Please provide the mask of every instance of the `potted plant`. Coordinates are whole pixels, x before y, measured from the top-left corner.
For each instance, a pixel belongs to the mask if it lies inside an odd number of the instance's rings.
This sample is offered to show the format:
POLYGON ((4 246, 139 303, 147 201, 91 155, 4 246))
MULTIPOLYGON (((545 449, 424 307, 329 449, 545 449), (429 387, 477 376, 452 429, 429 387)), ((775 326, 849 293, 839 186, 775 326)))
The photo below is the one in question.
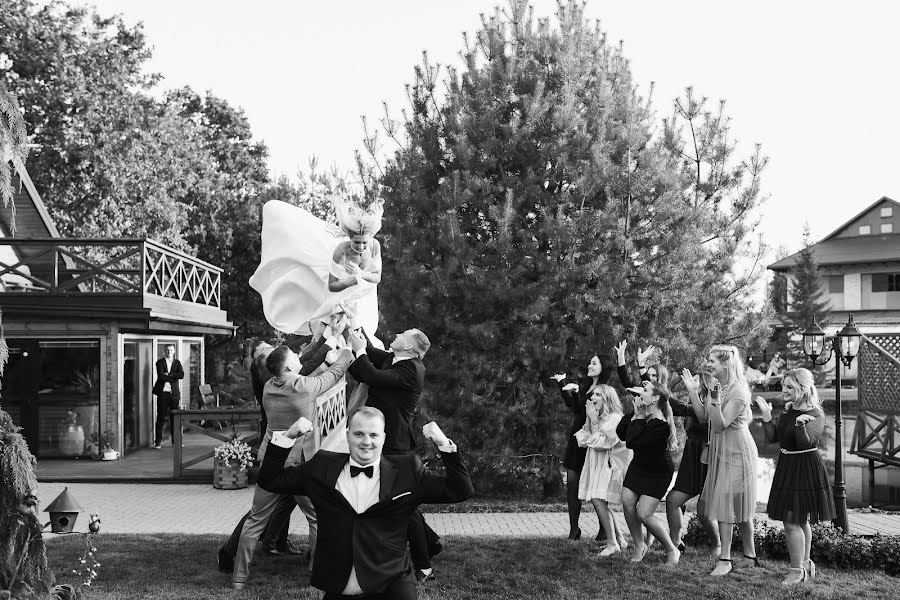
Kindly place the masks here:
POLYGON ((214 463, 213 484, 216 489, 240 489, 248 486, 248 473, 253 463, 253 453, 250 446, 233 435, 230 440, 214 449, 214 463))
POLYGON ((114 449, 114 432, 111 430, 106 430, 100 438, 100 453, 103 460, 115 460, 119 458, 119 452, 114 449))

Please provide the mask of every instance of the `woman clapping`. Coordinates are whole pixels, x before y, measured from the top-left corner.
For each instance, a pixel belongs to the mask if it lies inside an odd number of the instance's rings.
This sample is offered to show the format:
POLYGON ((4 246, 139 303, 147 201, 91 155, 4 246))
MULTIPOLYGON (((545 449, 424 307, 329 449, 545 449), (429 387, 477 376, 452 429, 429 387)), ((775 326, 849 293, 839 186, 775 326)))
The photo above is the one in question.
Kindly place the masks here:
POLYGON ((810 557, 812 533, 810 523, 832 520, 835 516, 835 508, 825 466, 818 452, 818 442, 825 429, 825 416, 820 406, 813 375, 809 370, 800 368, 789 371, 783 378, 782 385, 785 409, 777 423, 772 421, 772 406, 761 397, 756 397, 755 401, 761 411, 767 442, 778 442, 782 445, 775 472, 768 504, 768 514, 770 518, 783 521, 791 565, 790 572, 782 584, 789 585, 796 584, 815 576, 816 568, 810 557))
POLYGON ((618 552, 625 547, 626 543, 610 512, 609 503, 621 504, 622 489, 624 475, 631 458, 631 452, 619 438, 615 430, 623 417, 622 405, 617 393, 611 386, 601 384, 595 388, 585 407, 587 416, 584 427, 574 434, 579 446, 587 449, 587 456, 581 473, 578 496, 580 500, 590 500, 609 539, 600 556, 609 556, 618 552))

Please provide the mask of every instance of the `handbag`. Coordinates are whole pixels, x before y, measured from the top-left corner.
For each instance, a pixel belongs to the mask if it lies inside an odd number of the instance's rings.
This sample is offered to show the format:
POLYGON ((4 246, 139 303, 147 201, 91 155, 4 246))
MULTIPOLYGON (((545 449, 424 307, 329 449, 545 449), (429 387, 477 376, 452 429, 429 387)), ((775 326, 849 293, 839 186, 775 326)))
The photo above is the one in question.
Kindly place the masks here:
POLYGON ((709 451, 711 431, 711 424, 708 423, 708 431, 707 440, 703 447, 700 457, 700 462, 705 465, 709 465, 709 451))

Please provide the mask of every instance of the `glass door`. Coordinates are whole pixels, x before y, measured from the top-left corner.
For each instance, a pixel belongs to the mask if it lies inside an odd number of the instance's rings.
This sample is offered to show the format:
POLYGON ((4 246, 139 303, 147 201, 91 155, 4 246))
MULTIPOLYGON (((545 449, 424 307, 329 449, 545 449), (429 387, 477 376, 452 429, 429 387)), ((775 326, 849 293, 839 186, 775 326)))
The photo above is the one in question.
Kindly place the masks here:
POLYGON ((124 345, 123 381, 124 445, 126 449, 146 448, 152 445, 154 418, 154 411, 152 391, 153 379, 153 344, 151 340, 125 340, 124 345))

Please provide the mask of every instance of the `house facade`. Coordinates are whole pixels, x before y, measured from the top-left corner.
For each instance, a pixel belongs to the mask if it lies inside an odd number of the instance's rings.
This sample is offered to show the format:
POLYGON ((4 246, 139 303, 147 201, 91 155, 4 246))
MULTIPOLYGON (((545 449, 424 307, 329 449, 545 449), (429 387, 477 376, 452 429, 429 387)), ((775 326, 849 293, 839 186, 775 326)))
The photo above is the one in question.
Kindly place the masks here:
POLYGON ((234 329, 221 305, 221 269, 154 240, 139 238, 91 239, 61 238, 23 164, 14 159, 16 229, 13 237, 8 211, 0 219, 0 307, 10 357, 3 375, 0 404, 20 427, 33 453, 40 458, 79 458, 92 454, 92 440, 111 430, 114 448, 123 454, 152 445, 156 406, 152 391, 155 376, 154 363, 164 355, 166 345, 173 345, 186 373, 181 385, 182 407, 195 406, 204 377, 204 334, 233 335, 234 329))

